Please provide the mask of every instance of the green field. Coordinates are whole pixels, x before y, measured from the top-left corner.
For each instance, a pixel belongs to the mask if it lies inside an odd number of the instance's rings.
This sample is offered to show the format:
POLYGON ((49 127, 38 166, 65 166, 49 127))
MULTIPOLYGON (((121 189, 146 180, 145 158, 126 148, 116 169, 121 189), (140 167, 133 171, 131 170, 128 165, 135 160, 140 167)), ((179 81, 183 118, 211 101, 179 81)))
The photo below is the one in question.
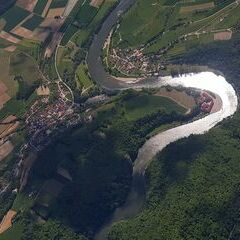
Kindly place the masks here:
POLYGON ((49 0, 38 0, 38 1, 34 9, 34 13, 41 15, 43 11, 44 10, 46 5, 48 1, 49 0))
POLYGON ((1 235, 0 239, 3 240, 21 240, 21 236, 23 232, 24 228, 24 226, 19 223, 15 224, 14 223, 13 227, 6 231, 5 233, 1 234, 1 235))
POLYGON ((68 2, 68 0, 53 0, 50 6, 50 10, 52 8, 61 8, 65 7, 68 2))
MULTIPOLYGON (((116 0, 112 0, 108 1, 104 1, 103 3, 98 10, 97 13, 91 21, 87 28, 81 28, 81 29, 75 25, 70 25, 67 29, 61 43, 62 45, 66 45, 70 39, 74 42, 79 46, 83 46, 87 41, 91 35, 96 29, 101 22, 104 17, 105 16, 106 16, 109 11, 114 5, 116 2, 116 0)), ((94 13, 96 10, 97 9, 94 9, 94 13)), ((82 8, 84 6, 83 4, 82 8)))
POLYGON ((10 76, 10 68, 9 64, 10 58, 10 54, 2 50, 0 50, 0 61, 1 77, 1 81, 6 85, 8 89, 7 93, 12 97, 16 96, 16 94, 18 90, 18 83, 15 81, 14 81, 12 76, 10 76))
POLYGON ((86 65, 82 64, 80 64, 77 69, 76 74, 76 80, 80 86, 79 87, 86 89, 93 85, 93 84, 89 76, 88 75, 88 71, 86 65))
POLYGON ((17 25, 27 17, 27 16, 31 13, 26 10, 15 5, 12 8, 2 15, 2 19, 3 17, 6 21, 6 25, 4 26, 4 30, 8 32, 10 31, 17 25))
POLYGON ((146 95, 141 95, 127 101, 125 104, 126 114, 127 112, 127 118, 130 120, 135 120, 141 118, 146 114, 146 109, 149 115, 159 110, 164 106, 166 112, 168 113, 173 112, 173 111, 182 113, 183 114, 187 110, 178 105, 171 100, 163 97, 158 96, 146 95))
POLYGON ((98 9, 90 5, 90 1, 88 0, 86 0, 84 4, 81 7, 77 15, 75 20, 77 21, 79 26, 87 26, 92 20, 97 13, 98 9))
POLYGON ((10 62, 10 74, 14 76, 16 82, 17 80, 19 87, 17 97, 23 99, 27 99, 32 93, 38 85, 42 80, 42 78, 38 69, 37 63, 32 58, 25 54, 20 52, 14 53, 16 54, 11 55, 10 62))
POLYGON ((32 17, 25 22, 24 23, 22 26, 32 31, 38 27, 42 22, 44 20, 41 16, 35 15, 32 16, 32 17))

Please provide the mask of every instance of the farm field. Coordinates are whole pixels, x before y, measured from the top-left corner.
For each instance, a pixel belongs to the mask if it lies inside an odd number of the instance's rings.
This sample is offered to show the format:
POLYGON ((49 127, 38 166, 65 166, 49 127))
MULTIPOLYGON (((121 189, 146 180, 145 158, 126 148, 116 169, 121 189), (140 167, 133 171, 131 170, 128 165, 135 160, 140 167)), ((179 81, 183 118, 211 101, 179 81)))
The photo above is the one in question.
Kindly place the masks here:
POLYGON ((8 32, 9 31, 10 31, 22 21, 31 13, 26 10, 15 5, 8 11, 4 14, 3 13, 2 18, 6 21, 6 25, 4 26, 4 30, 8 32), (15 16, 14 18, 12 17, 15 16))
MULTIPOLYGON (((74 25, 71 25, 66 31, 61 43, 62 45, 66 45, 70 39, 78 46, 82 46, 87 43, 87 41, 89 38, 92 33, 93 35, 93 33, 104 17, 114 5, 117 1, 115 0, 107 0, 102 3, 102 4, 98 9, 95 7, 90 6, 90 9, 96 8, 94 10, 94 12, 98 11, 97 12, 87 27, 82 27, 80 28, 74 25)), ((84 3, 89 5, 89 2, 84 3)), ((79 12, 82 11, 81 8, 79 12)), ((81 6, 84 7, 84 6, 85 5, 81 6)))
POLYGON ((43 22, 43 18, 41 16, 35 15, 33 16, 29 19, 23 23, 22 27, 24 27, 32 31, 36 28, 43 22))
MULTIPOLYGON (((75 81, 71 83, 73 87, 85 91, 90 89, 89 87, 94 85, 88 75, 88 71, 84 61, 85 59, 89 41, 92 35, 99 25, 104 17, 114 5, 116 2, 116 0, 107 0, 109 1, 104 1, 100 7, 93 10, 97 12, 87 27, 82 26, 77 27, 74 21, 74 24, 69 26, 66 30, 66 32, 61 42, 61 45, 58 49, 57 60, 57 64, 60 75, 64 78, 68 78, 68 76, 75 76, 75 81)), ((85 5, 89 5, 91 2, 87 1, 83 4, 78 13, 76 13, 76 19, 78 19, 77 14, 81 13, 83 7, 85 10, 86 6, 85 5)), ((90 10, 95 7, 88 6, 90 10)))
POLYGON ((235 13, 238 11, 234 9, 239 7, 237 3, 229 0, 228 5, 221 2, 206 1, 184 2, 168 2, 166 3, 162 2, 138 0, 136 4, 125 14, 120 24, 120 26, 115 32, 112 39, 114 47, 118 47, 122 48, 129 47, 139 47, 145 45, 144 53, 154 53, 167 46, 168 43, 177 40, 181 36, 198 31, 201 35, 201 31, 209 31, 228 28, 234 25, 237 21, 239 15, 235 13))
POLYGON ((66 6, 68 2, 68 0, 53 0, 50 6, 50 9, 57 8, 62 8, 66 6))
POLYGON ((43 12, 49 0, 40 0, 42 1, 38 1, 33 11, 34 11, 34 13, 41 15, 42 15, 43 12))
POLYGON ((97 8, 90 5, 90 1, 88 0, 85 1, 85 2, 80 9, 80 10, 77 15, 76 18, 77 23, 81 26, 87 26, 92 20, 97 13, 98 9, 97 8))

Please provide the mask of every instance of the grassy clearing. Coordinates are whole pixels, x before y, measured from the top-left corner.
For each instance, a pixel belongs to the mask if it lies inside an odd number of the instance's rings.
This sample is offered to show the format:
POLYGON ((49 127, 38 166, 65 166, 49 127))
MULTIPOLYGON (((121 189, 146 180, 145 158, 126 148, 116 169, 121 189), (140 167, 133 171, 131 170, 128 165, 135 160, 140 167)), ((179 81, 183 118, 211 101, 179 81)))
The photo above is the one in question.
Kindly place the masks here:
POLYGON ((31 56, 37 61, 39 60, 40 48, 40 43, 36 41, 27 39, 23 39, 17 47, 17 49, 31 56))
POLYGON ((142 95, 132 98, 125 103, 126 115, 128 120, 135 120, 141 118, 146 115, 146 110, 148 114, 156 113, 155 112, 161 110, 159 109, 163 109, 168 113, 173 112, 173 111, 182 113, 186 112, 186 109, 179 105, 175 102, 172 100, 164 97, 148 95, 146 94, 147 95, 142 95))
POLYGON ((90 87, 92 84, 93 86, 93 84, 88 74, 88 70, 86 65, 82 64, 80 64, 77 69, 76 74, 76 80, 78 84, 79 85, 80 85, 79 87, 86 89, 90 87))
POLYGON ((6 25, 4 26, 4 30, 8 32, 10 31, 17 25, 27 17, 27 16, 31 13, 26 10, 15 5, 12 8, 3 15, 2 14, 2 18, 4 18, 6 22, 6 25))
POLYGON ((16 52, 15 54, 11 55, 10 62, 10 74, 14 76, 14 80, 17 81, 19 86, 17 94, 17 99, 23 99, 27 100, 42 81, 42 77, 39 71, 38 66, 35 60, 29 56, 21 52, 16 52))
POLYGON ((36 28, 42 23, 43 19, 42 17, 37 15, 33 15, 32 17, 25 22, 24 23, 22 26, 32 31, 36 28))
POLYGON ((12 55, 10 59, 10 74, 13 75, 18 76, 16 75, 21 75, 26 83, 31 85, 32 84, 36 81, 42 78, 41 77, 36 62, 31 58, 23 53, 19 52, 17 53, 12 55))
POLYGON ((14 210, 18 212, 19 211, 20 211, 24 210, 29 209, 33 206, 34 200, 33 198, 28 196, 28 194, 25 194, 23 191, 22 193, 18 193, 18 194, 15 200, 14 201, 12 208, 14 210))
POLYGON ((3 240, 21 240, 21 236, 23 232, 24 228, 24 226, 19 223, 14 224, 9 230, 8 230, 2 234, 1 235, 0 239, 3 240))

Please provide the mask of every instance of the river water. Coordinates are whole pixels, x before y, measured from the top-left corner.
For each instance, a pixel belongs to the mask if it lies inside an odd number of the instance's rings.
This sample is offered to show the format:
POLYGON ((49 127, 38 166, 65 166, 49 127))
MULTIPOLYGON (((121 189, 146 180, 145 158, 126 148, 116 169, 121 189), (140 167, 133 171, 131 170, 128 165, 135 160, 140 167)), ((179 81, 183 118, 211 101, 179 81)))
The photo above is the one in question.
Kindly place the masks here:
POLYGON ((212 128, 224 119, 234 114, 237 109, 238 101, 237 96, 233 88, 226 80, 223 76, 215 74, 211 72, 204 72, 193 74, 188 74, 173 78, 169 76, 170 77, 149 78, 137 83, 119 81, 106 72, 102 63, 101 56, 103 46, 105 41, 113 27, 117 23, 119 16, 129 8, 136 0, 122 0, 117 7, 113 10, 109 16, 104 22, 99 32, 94 38, 89 50, 87 60, 89 72, 93 80, 106 89, 111 91, 116 90, 123 90, 131 88, 157 88, 168 85, 175 87, 176 86, 182 86, 188 88, 194 88, 211 91, 219 96, 222 101, 222 106, 219 111, 206 116, 193 122, 182 125, 165 131, 158 134, 147 140, 143 146, 139 150, 137 158, 134 163, 133 170, 133 178, 131 190, 124 205, 120 208, 116 209, 110 220, 95 236, 95 240, 107 240, 107 234, 111 226, 118 221, 133 217, 138 214, 143 206, 145 198, 145 182, 144 178, 145 170, 152 160, 154 156, 169 144, 178 140, 189 136, 192 134, 203 134, 212 128))

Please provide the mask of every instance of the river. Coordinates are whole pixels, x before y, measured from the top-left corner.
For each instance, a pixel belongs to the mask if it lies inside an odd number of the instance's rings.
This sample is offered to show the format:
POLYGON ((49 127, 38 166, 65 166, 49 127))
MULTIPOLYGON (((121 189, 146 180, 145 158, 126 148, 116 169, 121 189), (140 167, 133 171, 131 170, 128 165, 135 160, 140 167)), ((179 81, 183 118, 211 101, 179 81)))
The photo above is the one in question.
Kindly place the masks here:
POLYGON ((97 35, 94 38, 89 50, 87 61, 90 74, 94 81, 95 81, 104 88, 108 90, 122 90, 130 88, 158 88, 163 86, 170 85, 174 87, 179 85, 188 88, 194 88, 211 91, 219 96, 222 101, 222 106, 220 110, 195 121, 167 130, 158 134, 147 140, 143 146, 139 150, 137 158, 134 163, 133 170, 133 180, 131 190, 124 205, 116 210, 110 220, 99 232, 95 237, 95 240, 103 240, 107 239, 107 234, 112 224, 124 219, 132 217, 139 213, 143 205, 145 197, 145 186, 144 175, 146 169, 155 155, 169 144, 178 140, 189 136, 192 134, 203 134, 212 128, 224 119, 234 114, 237 109, 238 101, 237 96, 234 89, 226 80, 223 76, 210 72, 204 72, 193 74, 188 74, 173 78, 171 77, 162 77, 145 79, 138 83, 118 81, 107 73, 104 68, 101 58, 102 48, 106 39, 114 25, 116 24, 121 13, 127 10, 134 2, 134 0, 122 0, 105 21, 97 35))

